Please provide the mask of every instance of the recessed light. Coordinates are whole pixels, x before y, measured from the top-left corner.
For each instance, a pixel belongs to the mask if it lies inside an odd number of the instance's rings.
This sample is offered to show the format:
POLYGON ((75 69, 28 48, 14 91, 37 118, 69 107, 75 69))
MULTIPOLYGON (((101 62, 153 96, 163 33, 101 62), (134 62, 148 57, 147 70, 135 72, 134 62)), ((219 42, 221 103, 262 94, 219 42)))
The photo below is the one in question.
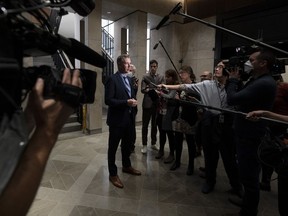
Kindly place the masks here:
POLYGON ((107 11, 107 14, 111 14, 111 12, 109 11, 107 11))

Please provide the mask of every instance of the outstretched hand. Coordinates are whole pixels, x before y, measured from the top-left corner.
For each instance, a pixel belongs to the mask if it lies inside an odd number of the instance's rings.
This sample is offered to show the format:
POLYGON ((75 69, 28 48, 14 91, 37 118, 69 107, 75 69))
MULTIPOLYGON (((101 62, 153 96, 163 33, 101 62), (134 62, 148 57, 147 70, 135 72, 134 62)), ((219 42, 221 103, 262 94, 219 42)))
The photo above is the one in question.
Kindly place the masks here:
MULTIPOLYGON (((58 134, 68 118, 73 112, 73 108, 68 105, 64 102, 57 99, 43 99, 44 83, 44 79, 38 78, 34 87, 30 95, 29 94, 29 99, 26 112, 30 116, 32 116, 35 122, 36 129, 44 129, 53 134, 58 134)), ((82 84, 80 78, 80 73, 77 69, 72 73, 70 73, 69 69, 65 69, 63 74, 62 83, 73 85, 81 88, 82 84)))
POLYGON ((260 118, 261 117, 265 116, 264 115, 265 110, 264 112, 264 110, 259 110, 250 112, 246 115, 246 119, 253 121, 258 121, 260 118))

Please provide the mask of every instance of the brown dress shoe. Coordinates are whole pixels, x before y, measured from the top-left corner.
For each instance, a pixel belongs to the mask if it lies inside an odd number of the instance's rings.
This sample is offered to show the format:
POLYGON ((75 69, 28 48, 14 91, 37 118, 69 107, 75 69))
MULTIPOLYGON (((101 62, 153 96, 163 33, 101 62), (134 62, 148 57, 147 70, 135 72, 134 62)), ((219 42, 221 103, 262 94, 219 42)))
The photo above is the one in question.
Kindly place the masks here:
POLYGON ((133 175, 141 175, 141 172, 137 170, 130 166, 131 167, 123 167, 122 170, 125 174, 126 173, 133 175))
POLYGON ((119 179, 118 175, 114 176, 109 176, 109 180, 111 181, 113 185, 119 188, 123 188, 124 186, 120 179, 119 179))

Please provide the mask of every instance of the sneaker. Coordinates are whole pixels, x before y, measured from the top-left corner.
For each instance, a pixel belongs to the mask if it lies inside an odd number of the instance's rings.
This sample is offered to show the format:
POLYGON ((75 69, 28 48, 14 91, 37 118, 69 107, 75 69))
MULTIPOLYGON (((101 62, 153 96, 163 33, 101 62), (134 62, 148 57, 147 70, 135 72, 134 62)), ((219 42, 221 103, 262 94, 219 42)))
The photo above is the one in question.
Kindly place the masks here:
POLYGON ((142 154, 146 154, 147 152, 147 146, 146 145, 142 147, 141 152, 142 154))
POLYGON ((166 159, 165 157, 164 163, 169 164, 167 163, 172 163, 174 160, 174 156, 173 155, 169 155, 166 159))
POLYGON ((159 151, 158 147, 155 145, 151 145, 151 149, 154 150, 159 151))

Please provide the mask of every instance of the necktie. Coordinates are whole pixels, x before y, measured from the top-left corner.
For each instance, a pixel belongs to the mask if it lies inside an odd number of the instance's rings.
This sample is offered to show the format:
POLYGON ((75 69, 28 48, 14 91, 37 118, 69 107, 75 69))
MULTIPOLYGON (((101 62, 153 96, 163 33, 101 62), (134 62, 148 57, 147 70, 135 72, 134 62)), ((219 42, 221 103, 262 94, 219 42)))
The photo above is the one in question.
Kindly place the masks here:
POLYGON ((128 78, 126 76, 122 77, 124 78, 124 83, 129 96, 130 98, 131 96, 131 90, 128 78))

